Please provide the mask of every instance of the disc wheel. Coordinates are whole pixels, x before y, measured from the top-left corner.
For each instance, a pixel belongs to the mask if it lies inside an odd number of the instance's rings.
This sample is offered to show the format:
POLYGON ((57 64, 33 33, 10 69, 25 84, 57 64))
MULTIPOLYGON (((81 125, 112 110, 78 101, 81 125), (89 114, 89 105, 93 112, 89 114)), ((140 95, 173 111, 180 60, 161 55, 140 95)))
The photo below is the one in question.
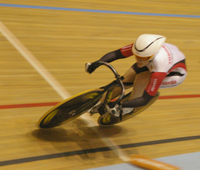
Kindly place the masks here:
POLYGON ((93 90, 82 93, 65 100, 62 102, 58 104, 46 113, 44 115, 38 122, 39 129, 40 128, 53 128, 53 127, 61 125, 61 124, 69 122, 78 117, 94 106, 99 100, 104 92, 104 90, 100 89, 95 89, 97 90, 93 90))

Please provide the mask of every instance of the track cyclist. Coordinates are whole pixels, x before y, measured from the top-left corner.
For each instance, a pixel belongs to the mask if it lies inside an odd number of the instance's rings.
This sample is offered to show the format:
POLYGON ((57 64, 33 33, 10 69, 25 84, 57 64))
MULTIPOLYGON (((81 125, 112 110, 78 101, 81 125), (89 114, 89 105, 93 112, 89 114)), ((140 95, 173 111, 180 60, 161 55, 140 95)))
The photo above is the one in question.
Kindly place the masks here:
MULTIPOLYGON (((128 114, 133 111, 135 107, 147 105, 150 100, 156 95, 158 89, 163 88, 169 88, 177 86, 181 84, 185 80, 187 73, 185 62, 185 55, 174 45, 165 42, 167 38, 161 35, 147 34, 143 34, 138 37, 134 43, 125 46, 117 50, 107 53, 103 57, 96 61, 91 63, 87 63, 85 68, 86 72, 91 73, 98 67, 97 62, 98 61, 108 62, 109 63, 119 59, 123 59, 135 55, 136 63, 131 66, 125 73, 123 76, 123 82, 126 89, 133 88, 130 97, 128 101, 121 102, 112 102, 108 103, 110 112, 116 116, 128 114)), ((91 114, 98 112, 98 108, 101 106, 101 102, 94 107, 90 110, 91 114)), ((116 87, 113 92, 113 99, 117 97, 120 92, 120 88, 116 87)))

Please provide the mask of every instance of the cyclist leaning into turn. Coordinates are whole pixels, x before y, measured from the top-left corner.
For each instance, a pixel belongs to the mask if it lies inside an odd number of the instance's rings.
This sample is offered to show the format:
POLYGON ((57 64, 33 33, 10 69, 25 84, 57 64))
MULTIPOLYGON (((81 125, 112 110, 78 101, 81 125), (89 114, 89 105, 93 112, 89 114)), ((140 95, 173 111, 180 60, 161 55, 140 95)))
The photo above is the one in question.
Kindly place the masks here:
MULTIPOLYGON (((127 70, 123 76, 124 77, 123 82, 126 89, 133 87, 130 97, 128 101, 122 102, 117 103, 113 102, 109 104, 110 109, 117 117, 121 112, 122 115, 130 113, 136 107, 146 105, 153 97, 157 92, 159 88, 167 88, 174 87, 179 85, 183 82, 186 77, 187 73, 185 62, 185 57, 183 53, 174 45, 167 43, 165 43, 166 37, 161 35, 147 34, 143 34, 138 37, 134 43, 126 46, 114 51, 110 52, 106 54, 100 59, 98 61, 108 62, 109 63, 115 60, 122 59, 129 57, 134 55, 136 59, 136 63, 132 65, 132 67, 127 70)), ((91 63, 87 63, 85 68, 86 72, 91 73, 99 66, 95 62, 91 63)), ((120 93, 120 89, 115 87, 113 94, 113 98, 117 97, 120 93)), ((91 110, 91 114, 92 113, 98 112, 99 104, 91 110)))

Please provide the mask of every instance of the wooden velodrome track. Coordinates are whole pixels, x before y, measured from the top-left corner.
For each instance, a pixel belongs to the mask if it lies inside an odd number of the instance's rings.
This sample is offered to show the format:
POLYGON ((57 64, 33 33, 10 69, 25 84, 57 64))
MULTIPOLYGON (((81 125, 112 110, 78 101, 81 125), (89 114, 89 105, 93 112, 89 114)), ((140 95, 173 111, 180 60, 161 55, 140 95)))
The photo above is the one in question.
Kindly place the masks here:
MULTIPOLYGON (((62 169, 85 169, 122 163, 123 162, 99 137, 93 130, 94 128, 107 139, 112 141, 117 145, 121 147, 123 152, 127 154, 139 154, 153 158, 175 155, 200 151, 200 90, 199 86, 200 80, 200 60, 199 56, 200 46, 200 19, 188 16, 200 16, 200 4, 198 0, 156 1, 149 1, 143 0, 136 2, 129 0, 118 1, 112 0, 83 1, 75 0, 35 0, 31 2, 23 0, 1 0, 0 3, 37 6, 58 7, 66 8, 63 10, 48 9, 24 8, 16 6, 12 7, 7 7, 0 5, 0 58, 1 62, 0 67, 0 126, 0 169, 41 169, 55 170, 62 169), (84 72, 84 64, 96 60, 106 53, 131 43, 142 33, 152 33, 166 35, 167 42, 177 45, 187 57, 187 63, 188 75, 184 83, 176 88, 160 90, 161 96, 152 106, 142 113, 127 121, 111 127, 89 127, 81 117, 72 122, 53 129, 45 130, 38 129, 37 122, 42 115, 56 103, 62 101, 63 97, 50 86, 48 82, 25 59, 22 54, 25 50, 22 46, 16 50, 13 44, 19 45, 18 41, 11 42, 14 38, 8 39, 9 33, 3 34, 2 27, 13 34, 30 52, 28 56, 32 54, 63 87, 70 95, 74 95, 85 90, 92 89, 107 84, 113 79, 113 75, 105 68, 100 68, 90 75, 84 72), (114 13, 99 11, 92 11, 83 12, 84 9, 115 11, 114 13), (126 14, 121 14, 116 11, 132 12, 141 12, 137 15, 132 13, 126 14), (141 15, 143 13, 155 13, 159 15, 141 15), (67 8, 83 9, 78 12, 67 8), (164 16, 160 14, 175 14, 172 16, 164 16)), ((121 75, 135 62, 134 57, 114 62, 113 65, 121 75)), ((92 119, 95 123, 99 116, 93 115, 92 119)))

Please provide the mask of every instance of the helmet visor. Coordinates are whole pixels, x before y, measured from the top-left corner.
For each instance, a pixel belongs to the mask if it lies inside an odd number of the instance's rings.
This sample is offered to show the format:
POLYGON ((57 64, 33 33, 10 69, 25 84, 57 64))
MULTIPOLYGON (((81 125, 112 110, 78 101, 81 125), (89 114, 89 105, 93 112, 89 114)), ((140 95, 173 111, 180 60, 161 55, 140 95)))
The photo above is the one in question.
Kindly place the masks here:
POLYGON ((151 59, 154 55, 147 57, 141 57, 137 55, 134 54, 136 57, 142 61, 146 61, 151 59))

